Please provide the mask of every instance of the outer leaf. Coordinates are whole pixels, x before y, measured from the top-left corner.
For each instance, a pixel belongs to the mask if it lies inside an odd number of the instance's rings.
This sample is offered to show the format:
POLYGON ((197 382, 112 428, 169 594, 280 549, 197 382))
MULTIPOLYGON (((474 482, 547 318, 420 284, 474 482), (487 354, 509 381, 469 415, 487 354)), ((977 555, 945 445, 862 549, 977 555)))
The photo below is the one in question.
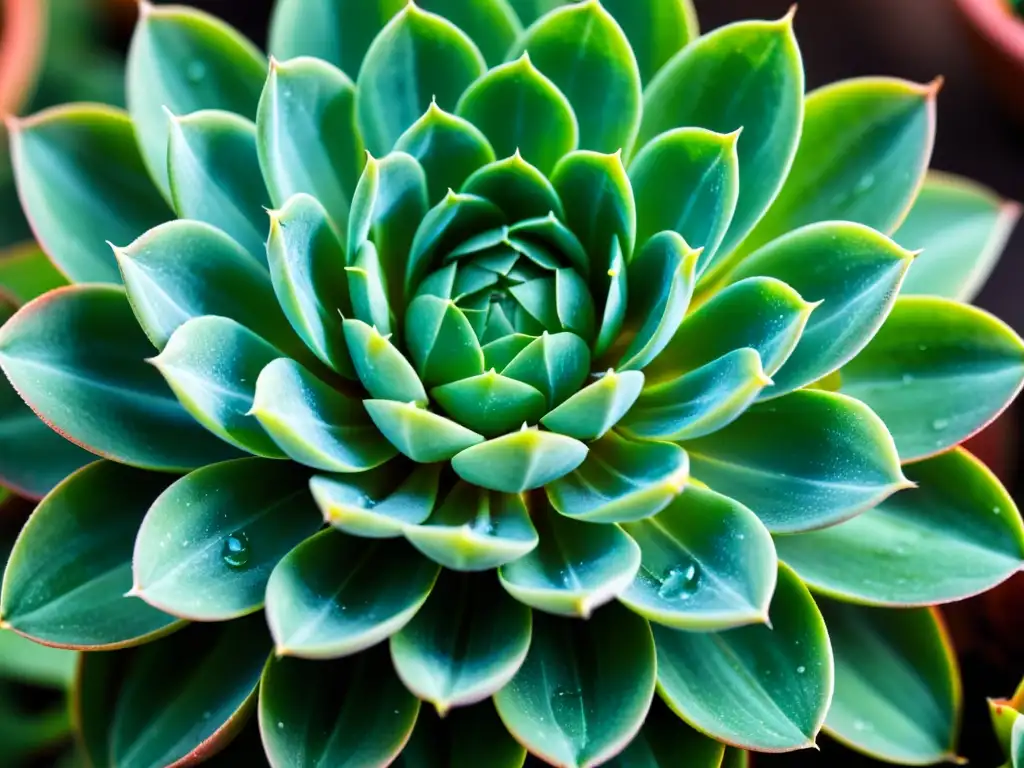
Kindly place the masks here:
POLYGON ((364 406, 379 430, 399 451, 413 460, 424 464, 448 460, 470 447, 483 442, 483 436, 464 427, 457 423, 412 404, 379 399, 364 401, 364 406))
POLYGON ((746 254, 781 235, 803 225, 826 220, 845 220, 865 224, 888 235, 902 222, 916 194, 932 154, 935 123, 935 99, 941 80, 925 86, 894 79, 862 78, 839 82, 816 90, 807 97, 805 117, 797 155, 779 195, 739 249, 746 254))
POLYGON ((142 159, 134 145, 132 123, 124 113, 109 107, 78 105, 49 110, 23 122, 10 124, 11 156, 22 204, 32 222, 35 237, 63 274, 75 281, 120 282, 116 264, 103 239, 126 243, 174 215, 153 188, 142 159))
POLYGON ((427 599, 439 571, 439 567, 417 553, 402 540, 369 542, 328 529, 308 539, 294 549, 274 569, 267 587, 266 602, 267 619, 279 654, 314 659, 335 658, 358 653, 388 637, 407 623, 427 599))
POLYGON ((469 84, 483 73, 486 66, 480 51, 460 29, 442 17, 424 11, 409 3, 393 18, 374 39, 359 70, 357 81, 356 113, 359 129, 368 150, 375 155, 383 155, 391 150, 402 133, 421 116, 434 98, 442 109, 453 110, 458 97, 469 84))
POLYGON ((496 694, 495 701, 500 717, 514 737, 548 762, 574 768, 599 765, 621 751, 640 729, 654 694, 655 656, 650 627, 643 620, 615 604, 600 610, 587 622, 536 614, 531 648, 523 667, 508 685, 496 694))
POLYGON ((637 371, 625 371, 619 374, 610 369, 598 380, 575 393, 541 419, 544 426, 553 431, 582 440, 595 440, 601 438, 629 412, 639 396, 644 383, 643 374, 637 371))
POLYGON ((153 349, 136 323, 123 290, 114 287, 74 286, 50 292, 23 307, 0 331, 0 365, 14 386, 41 418, 74 442, 123 463, 167 470, 190 468, 237 456, 237 452, 202 428, 178 403, 157 372, 143 362, 153 349))
POLYGON ((899 298, 888 319, 865 349, 841 370, 842 391, 865 402, 882 417, 893 436, 903 461, 918 459, 944 451, 971 436, 997 417, 1017 395, 1024 381, 1024 343, 1009 327, 985 312, 943 299, 923 296, 899 298))
POLYGON ((701 734, 683 723, 660 700, 655 700, 640 732, 623 752, 605 764, 611 768, 673 768, 679 764, 679 759, 684 756, 688 766, 695 768, 721 768, 725 749, 723 744, 701 734))
POLYGON ((646 5, 640 5, 630 0, 602 0, 602 2, 624 31, 636 56, 642 81, 647 84, 662 67, 699 34, 697 16, 691 0, 656 0, 646 5))
POLYGON ((110 725, 111 763, 128 768, 158 768, 176 763, 186 765, 200 762, 221 749, 241 730, 256 701, 256 693, 261 671, 271 647, 261 616, 255 616, 234 622, 209 626, 195 626, 141 649, 129 663, 110 725))
POLYGON ((888 606, 925 605, 961 599, 988 590, 1024 566, 1024 528, 1013 500, 990 471, 964 450, 958 449, 906 467, 904 472, 918 487, 898 493, 875 508, 843 524, 817 532, 778 538, 776 544, 781 557, 813 588, 842 599, 888 606))
POLYGON ((525 428, 519 431, 486 441, 465 449, 452 458, 452 467, 460 477, 478 486, 508 493, 517 493, 541 487, 573 471, 584 461, 588 452, 587 446, 575 439, 554 433, 525 428))
POLYGON ((921 609, 897 611, 856 606, 819 599, 819 606, 828 626, 836 664, 835 694, 825 726, 830 735, 857 750, 887 762, 909 765, 928 765, 940 762, 959 762, 955 750, 961 704, 959 674, 951 643, 936 611, 921 609))
POLYGON ((0 634, 0 674, 5 680, 27 685, 58 689, 68 689, 73 682, 78 661, 78 654, 64 650, 48 647, 21 636, 10 630, 2 630, 0 634))
POLYGON ((532 622, 530 609, 501 590, 492 574, 472 576, 444 572, 421 611, 401 630, 390 639, 390 647, 396 670, 406 686, 420 698, 433 704, 443 716, 450 708, 475 703, 488 697, 504 686, 520 668, 529 648, 532 622))
POLYGON ((0 283, 6 296, 10 297, 17 304, 24 303, 48 291, 68 284, 67 278, 61 273, 43 250, 34 241, 0 249, 0 283))
MULTIPOLYGON (((253 45, 228 25, 205 13, 181 6, 160 7, 145 2, 131 43, 127 66, 127 101, 144 159, 151 175, 169 199, 170 191, 167 169, 168 123, 163 109, 179 116, 206 109, 224 110, 254 120, 267 72, 266 60, 253 45)), ((121 236, 120 241, 134 239, 121 236)))
POLYGON ((324 61, 304 57, 281 63, 271 60, 270 74, 263 91, 257 115, 257 149, 264 180, 274 206, 283 206, 294 194, 305 193, 317 199, 324 207, 339 230, 344 231, 347 225, 350 204, 364 160, 362 142, 355 128, 355 86, 344 73, 324 61))
MULTIPOLYGON (((794 35, 792 11, 778 21, 745 21, 724 26, 699 38, 673 58, 646 88, 639 147, 666 131, 682 126, 697 126, 722 133, 744 129, 737 148, 741 184, 735 214, 719 250, 723 258, 732 251, 762 216, 782 187, 796 153, 804 115, 804 75, 800 52, 794 35), (722 98, 726 91, 732 98, 722 98)), ((628 0, 612 0, 617 5, 628 0)), ((658 30, 665 34, 659 21, 658 30)))
POLYGON ((412 732, 421 703, 401 686, 383 647, 361 653, 350 659, 327 662, 272 657, 264 670, 259 695, 259 724, 267 757, 273 765, 282 768, 302 768, 308 765, 329 765, 339 768, 358 768, 362 766, 388 764, 397 757, 412 732))
POLYGON ((825 623, 810 594, 791 570, 780 564, 778 585, 770 607, 772 628, 763 625, 735 629, 720 633, 688 633, 653 625, 658 653, 658 691, 664 701, 691 725, 719 740, 758 751, 784 752, 810 747, 824 721, 833 692, 834 666, 825 623), (727 691, 728 700, 720 698, 727 691))
POLYGON ((873 337, 891 309, 903 279, 911 265, 914 254, 904 250, 884 236, 864 226, 845 222, 826 222, 803 227, 772 242, 744 261, 730 279, 759 276, 773 277, 787 283, 806 300, 820 303, 811 316, 793 353, 780 370, 772 374, 774 386, 761 397, 776 397, 818 380, 852 359, 873 337))
POLYGON ((629 41, 617 23, 599 1, 589 0, 554 10, 529 27, 508 54, 510 61, 526 50, 539 70, 546 75, 567 98, 579 123, 579 148, 611 154, 619 150, 630 151, 639 127, 641 107, 641 90, 640 73, 629 41))
POLYGON ((309 471, 293 463, 251 458, 207 466, 193 472, 172 485, 152 504, 137 535, 133 559, 134 595, 171 614, 198 621, 224 621, 257 611, 263 604, 265 588, 271 571, 290 549, 320 529, 321 518, 308 489, 309 471))
POLYGON ((656 516, 624 525, 624 529, 640 546, 642 557, 641 567, 632 585, 618 597, 627 607, 654 622, 678 629, 697 631, 721 630, 748 624, 765 623, 776 580, 777 561, 770 535, 753 512, 728 497, 692 485, 656 516))
POLYGON ((523 768, 527 751, 514 740, 498 717, 492 704, 483 703, 475 706, 457 709, 441 720, 432 710, 422 709, 411 739, 394 765, 398 768, 473 768, 484 764, 491 768, 523 768))
POLYGON ((172 480, 171 476, 144 472, 104 461, 87 465, 56 487, 37 507, 16 542, 5 571, 0 609, 4 624, 42 643, 71 648, 109 649, 146 642, 176 628, 176 619, 124 594, 131 588, 131 552, 135 535, 148 507, 172 480), (111 506, 111 497, 119 501, 111 506))
POLYGON ((874 506, 909 483, 901 473, 895 446, 882 421, 864 404, 839 394, 817 390, 803 390, 752 408, 724 429, 686 444, 694 476, 754 510, 772 532, 796 532, 834 524, 874 506), (779 439, 785 434, 785 450, 779 450, 779 439))

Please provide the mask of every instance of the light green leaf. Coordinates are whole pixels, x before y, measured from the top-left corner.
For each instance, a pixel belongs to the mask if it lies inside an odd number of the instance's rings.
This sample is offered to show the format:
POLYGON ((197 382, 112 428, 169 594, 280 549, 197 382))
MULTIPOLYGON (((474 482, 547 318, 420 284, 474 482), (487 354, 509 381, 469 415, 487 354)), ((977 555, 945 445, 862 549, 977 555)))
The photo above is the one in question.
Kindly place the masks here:
POLYGON ((719 633, 691 633, 653 625, 657 649, 658 691, 664 701, 693 727, 721 741, 756 751, 786 752, 811 747, 824 721, 833 693, 834 665, 826 625, 809 592, 786 566, 780 564, 778 582, 770 607, 771 628, 765 625, 743 627, 719 633))
POLYGON ((549 180, 535 167, 528 162, 518 153, 497 161, 481 168, 468 178, 460 190, 464 194, 475 195, 488 200, 501 210, 510 221, 516 221, 546 217, 550 212, 564 219, 562 206, 557 193, 549 180))
POLYGON ((685 756, 688 768, 722 768, 725 745, 696 731, 684 723, 665 705, 656 698, 640 732, 623 752, 604 765, 610 768, 676 768, 680 757, 685 756))
POLYGON ((360 320, 348 319, 343 322, 344 335, 358 376, 363 385, 372 396, 379 399, 415 403, 426 406, 428 398, 420 378, 410 363, 392 343, 375 328, 360 320))
POLYGON ((518 428, 522 423, 536 423, 547 409, 544 395, 532 386, 499 374, 493 369, 485 373, 431 389, 431 395, 444 410, 457 422, 487 437, 495 437, 518 428))
POLYGON ((911 765, 928 765, 941 762, 960 763, 955 751, 961 706, 961 689, 956 659, 938 613, 930 609, 890 610, 851 605, 818 598, 818 605, 826 621, 835 657, 835 693, 825 726, 829 734, 848 746, 884 762, 911 765))
POLYGON ((272 572, 266 592, 266 617, 279 654, 312 659, 327 659, 356 654, 384 640, 407 623, 427 599, 440 568, 413 550, 405 541, 397 540, 371 542, 328 529, 308 539, 291 551, 272 572))
POLYGON ((416 298, 410 303, 406 316, 405 333, 406 343, 421 379, 428 386, 442 385, 484 373, 484 356, 474 331, 462 310, 452 301, 424 295, 416 298))
POLYGON ((594 354, 599 357, 605 355, 619 336, 626 314, 628 293, 626 264, 620 243, 618 238, 613 238, 611 245, 610 268, 607 273, 610 279, 607 291, 604 295, 598 294, 605 301, 597 340, 594 346, 594 354))
POLYGON ((638 371, 626 371, 619 373, 609 370, 595 382, 578 391, 542 418, 541 423, 550 430, 582 440, 595 440, 601 438, 629 412, 639 396, 644 384, 643 374, 638 371))
POLYGON ((1024 527, 1015 503, 996 478, 983 464, 960 448, 905 467, 905 474, 918 487, 901 491, 873 509, 841 525, 805 534, 777 537, 776 545, 781 556, 812 588, 841 599, 887 606, 926 605, 963 599, 994 587, 1024 566, 1024 527))
POLYGON ((427 708, 421 709, 412 737, 394 764, 395 768, 475 768, 484 764, 489 768, 522 768, 527 755, 525 749, 513 739, 498 717, 492 704, 487 702, 478 705, 456 709, 441 720, 433 710, 427 708))
POLYGON ((132 586, 131 562, 134 537, 150 504, 173 481, 173 476, 136 470, 103 460, 86 466, 58 485, 36 508, 16 541, 4 574, 0 612, 4 625, 37 641, 65 648, 111 649, 147 642, 178 627, 178 620, 125 594, 132 586))
POLYGON ((16 304, 25 303, 50 290, 68 285, 69 281, 57 267, 47 254, 34 242, 27 242, 0 249, 0 284, 5 295, 16 304))
POLYGON ((589 273, 588 257, 578 237, 552 210, 546 216, 522 219, 509 226, 509 243, 533 259, 533 250, 523 250, 530 243, 544 247, 552 253, 562 255, 583 277, 589 273))
POLYGON ((522 31, 522 25, 515 12, 506 0, 420 0, 420 6, 447 19, 466 33, 478 47, 486 60, 488 66, 495 67, 503 61, 506 53, 522 31))
POLYGON ((632 0, 602 0, 603 4, 616 20, 628 38, 637 59, 642 81, 647 84, 673 56, 696 38, 699 33, 697 16, 691 0, 653 0, 646 4, 638 4, 632 0))
MULTIPOLYGON (((267 76, 267 61, 254 45, 225 23, 206 13, 182 6, 159 6, 146 3, 140 6, 141 12, 129 49, 127 65, 127 102, 142 154, 151 175, 169 200, 170 194, 167 166, 169 126, 164 109, 178 116, 209 109, 225 110, 250 120, 255 119, 260 96, 267 76)), ((120 237, 121 242, 134 238, 120 237)))
POLYGON ((779 533, 808 530, 838 523, 874 506, 909 483, 901 472, 894 444, 883 423, 868 407, 850 397, 820 390, 802 390, 753 407, 724 429, 685 444, 693 476, 755 511, 771 531, 779 533))
POLYGON ((623 528, 639 545, 642 555, 640 570, 631 586, 618 597, 621 602, 650 621, 674 628, 695 631, 717 631, 750 624, 766 623, 769 604, 776 585, 777 559, 770 535, 754 513, 729 497, 691 485, 654 517, 624 524, 623 528))
POLYGON ((20 635, 9 629, 0 630, 0 675, 6 681, 12 681, 27 685, 66 690, 73 682, 79 655, 70 651, 45 646, 20 635))
POLYGON ((597 611, 587 622, 535 613, 533 640, 526 661, 511 682, 494 696, 499 715, 513 736, 545 761, 570 768, 589 768, 605 762, 624 748, 640 729, 653 698, 655 678, 655 653, 650 628, 645 620, 614 604, 597 611))
POLYGON ((522 665, 530 645, 532 621, 530 609, 501 590, 493 574, 470 575, 445 572, 441 576, 426 603, 409 624, 390 638, 390 648, 396 671, 407 687, 421 699, 431 703, 443 716, 449 709, 482 701, 504 686, 522 665))
POLYGON ((259 693, 259 723, 267 758, 280 768, 303 768, 309 765, 329 765, 333 768, 360 768, 364 766, 390 764, 402 750, 413 729, 421 703, 404 688, 394 673, 386 649, 380 646, 347 659, 329 662, 273 657, 264 669, 259 693))
POLYGON ((468 447, 452 458, 452 467, 461 478, 481 487, 509 493, 517 493, 541 487, 573 471, 585 460, 588 450, 586 445, 572 438, 528 427, 521 430, 468 447))
POLYGON ((123 289, 108 286, 85 285, 57 289, 29 303, 3 325, 0 335, 0 365, 12 384, 41 418, 75 443, 122 463, 166 470, 181 470, 238 456, 238 452, 205 430, 181 407, 156 370, 143 362, 154 350, 136 322, 123 289))
POLYGON ((577 335, 567 332, 549 334, 545 332, 524 346, 501 371, 503 375, 521 381, 534 387, 545 395, 549 408, 558 406, 579 390, 589 373, 590 355, 586 343, 577 335))
POLYGON ((444 18, 424 11, 414 4, 409 4, 396 14, 373 40, 360 67, 357 81, 356 111, 358 127, 368 150, 377 157, 390 152, 401 134, 421 116, 434 99, 443 110, 452 111, 459 96, 486 68, 483 56, 466 34, 444 18))
POLYGON ((308 489, 310 471, 293 463, 251 458, 210 465, 193 472, 171 485, 151 506, 139 530, 134 549, 132 594, 165 612, 195 621, 225 621, 258 611, 262 607, 267 580, 276 564, 295 546, 318 530, 322 521, 308 489))
POLYGON ((352 306, 352 314, 355 318, 372 326, 387 337, 391 336, 394 323, 394 314, 386 292, 387 284, 378 251, 373 242, 367 240, 362 243, 353 258, 350 266, 345 267, 349 298, 352 306))
POLYGON ((506 0, 516 13, 518 17, 525 26, 532 24, 541 17, 555 9, 568 4, 572 0, 506 0))
POLYGON ((324 61, 304 57, 281 63, 273 60, 257 113, 257 150, 262 173, 273 204, 280 207, 296 194, 304 193, 318 199, 339 231, 346 231, 349 207, 364 161, 362 142, 355 128, 355 86, 344 73, 324 61))
POLYGON ((1024 717, 1018 717, 1011 732, 1011 748, 1012 752, 1011 757, 1013 768, 1021 768, 1024 764, 1024 717))
POLYGON ((444 461, 452 458, 461 452, 484 441, 483 436, 466 428, 455 422, 419 407, 414 403, 398 402, 393 400, 377 399, 363 401, 364 406, 379 430, 400 452, 416 462, 425 463, 444 461))

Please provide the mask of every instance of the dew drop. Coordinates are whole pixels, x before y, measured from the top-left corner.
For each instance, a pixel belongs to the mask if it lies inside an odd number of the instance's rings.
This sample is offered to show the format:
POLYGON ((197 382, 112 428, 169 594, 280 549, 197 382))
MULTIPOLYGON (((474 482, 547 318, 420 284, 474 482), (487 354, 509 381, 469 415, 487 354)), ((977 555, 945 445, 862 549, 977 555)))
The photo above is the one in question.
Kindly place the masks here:
POLYGON ((552 695, 550 701, 553 717, 558 726, 569 739, 575 742, 582 740, 584 733, 584 714, 580 690, 563 687, 558 687, 552 695))
POLYGON ((686 600, 697 590, 700 578, 700 569, 695 561, 689 564, 672 567, 665 573, 658 591, 658 596, 667 600, 686 600))
POLYGON ((992 513, 996 515, 1000 515, 1001 513, 1001 508, 995 505, 992 509, 992 513))
POLYGON ((913 375, 909 373, 903 373, 901 380, 904 385, 908 385, 913 383, 914 379, 913 375))
POLYGON ((944 429, 949 426, 949 419, 939 418, 932 421, 932 425, 931 425, 934 430, 940 430, 944 429))
POLYGON ((804 674, 806 671, 806 667, 802 665, 798 666, 796 670, 798 674, 804 674))
POLYGON ((224 541, 222 549, 222 558, 226 565, 233 569, 244 569, 248 565, 251 558, 251 550, 248 538, 244 532, 237 532, 228 536, 224 541))
POLYGON ((196 84, 202 81, 206 75, 206 65, 202 62, 197 60, 189 63, 186 69, 186 77, 190 83, 196 84))
POLYGON ((874 174, 869 173, 862 176, 858 181, 856 185, 856 192, 861 193, 868 191, 875 183, 876 179, 874 174))
POLYGON ((281 730, 285 729, 285 725, 283 721, 278 721, 277 724, 277 728, 281 730))

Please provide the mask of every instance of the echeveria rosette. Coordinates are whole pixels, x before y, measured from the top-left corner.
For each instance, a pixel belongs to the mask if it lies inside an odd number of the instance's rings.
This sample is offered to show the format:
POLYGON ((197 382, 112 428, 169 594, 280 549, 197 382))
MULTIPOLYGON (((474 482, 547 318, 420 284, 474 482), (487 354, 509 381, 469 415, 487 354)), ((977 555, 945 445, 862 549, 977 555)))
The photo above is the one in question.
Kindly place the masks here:
POLYGON ((13 140, 21 195, 53 260, 78 282, 31 301, 0 329, 0 365, 27 403, 60 433, 104 458, 64 479, 40 504, 15 547, 0 606, 5 623, 44 644, 113 652, 85 654, 77 690, 84 744, 101 763, 154 767, 209 757, 239 732, 254 707, 271 764, 385 765, 400 755, 405 764, 523 765, 527 750, 553 765, 669 765, 684 751, 698 767, 738 764, 745 750, 776 752, 811 747, 820 729, 883 760, 921 764, 953 757, 960 696, 955 664, 933 606, 990 588, 1021 568, 1024 544, 1020 515, 996 479, 957 445, 1002 412, 1024 380, 1024 343, 999 320, 959 302, 979 283, 1013 213, 984 218, 979 192, 959 187, 915 206, 931 152, 936 87, 883 79, 850 80, 807 94, 791 18, 737 23, 697 38, 692 10, 683 0, 557 2, 282 0, 275 11, 270 60, 224 24, 188 8, 145 6, 129 55, 129 114, 77 104, 20 122, 13 140), (943 205, 958 210, 979 202, 962 258, 915 256, 943 205))

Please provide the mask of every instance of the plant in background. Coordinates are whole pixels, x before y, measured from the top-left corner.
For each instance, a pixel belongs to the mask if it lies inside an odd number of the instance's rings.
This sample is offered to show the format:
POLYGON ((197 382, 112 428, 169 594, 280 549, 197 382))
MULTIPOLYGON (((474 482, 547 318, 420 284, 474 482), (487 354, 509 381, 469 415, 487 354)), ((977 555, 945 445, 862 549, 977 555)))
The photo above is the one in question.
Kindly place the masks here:
POLYGON ((1015 693, 1010 699, 989 699, 989 705, 990 713, 997 738, 1008 760, 1002 768, 1024 768, 1024 713, 1024 680, 1022 680, 1015 693))
POLYGON ((1024 343, 1000 321, 965 304, 992 266, 1018 210, 956 180, 926 179, 938 86, 875 78, 836 83, 807 95, 791 18, 737 23, 698 37, 691 7, 682 0, 556 2, 281 0, 271 30, 271 61, 225 24, 189 8, 144 6, 128 58, 128 111, 73 104, 13 124, 13 151, 20 196, 48 255, 76 283, 23 306, 0 330, 0 365, 24 400, 56 431, 103 458, 71 474, 45 497, 20 535, 4 577, 0 614, 5 625, 41 643, 90 651, 81 665, 76 694, 83 746, 96 764, 151 767, 207 758, 233 739, 255 707, 266 756, 273 765, 523 765, 527 750, 553 766, 740 765, 751 752, 809 748, 822 728, 855 748, 891 762, 930 763, 953 757, 960 701, 956 666, 934 606, 999 584, 1024 564, 1024 527, 999 481, 957 445, 999 415, 1024 382, 1024 343))

